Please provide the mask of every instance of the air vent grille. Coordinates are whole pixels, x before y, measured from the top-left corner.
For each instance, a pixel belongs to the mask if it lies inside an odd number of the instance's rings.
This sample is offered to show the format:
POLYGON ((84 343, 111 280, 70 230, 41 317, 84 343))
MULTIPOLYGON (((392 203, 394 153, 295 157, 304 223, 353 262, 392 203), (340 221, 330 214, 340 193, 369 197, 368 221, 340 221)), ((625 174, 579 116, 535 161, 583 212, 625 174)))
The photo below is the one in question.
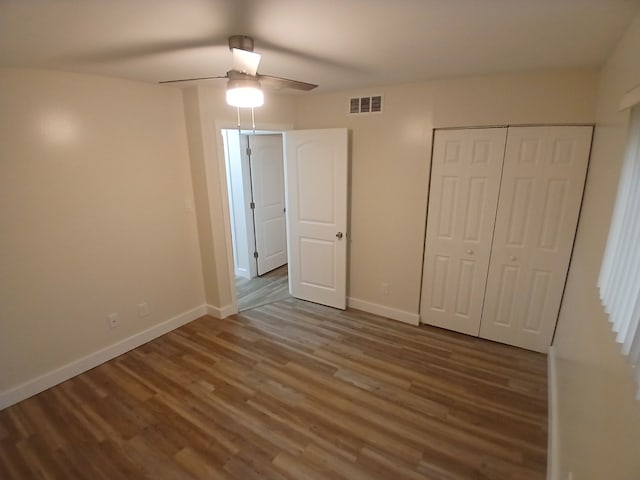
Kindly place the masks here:
POLYGON ((372 96, 352 97, 349 101, 349 114, 361 114, 382 113, 382 95, 374 95, 372 96))

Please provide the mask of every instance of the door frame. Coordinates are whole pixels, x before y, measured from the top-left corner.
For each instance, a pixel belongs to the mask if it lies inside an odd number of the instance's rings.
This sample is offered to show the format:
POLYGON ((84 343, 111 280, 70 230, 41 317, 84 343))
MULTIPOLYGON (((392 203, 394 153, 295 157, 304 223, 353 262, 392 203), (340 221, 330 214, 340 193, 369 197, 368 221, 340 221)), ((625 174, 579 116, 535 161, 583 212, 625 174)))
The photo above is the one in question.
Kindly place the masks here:
POLYGON ((255 250, 254 223, 253 215, 247 210, 245 205, 250 198, 252 193, 251 191, 249 166, 242 154, 241 136, 236 129, 223 129, 223 141, 225 149, 225 165, 227 169, 227 176, 226 180, 228 189, 239 186, 237 175, 230 175, 231 164, 231 158, 236 152, 240 160, 240 169, 242 196, 242 210, 235 204, 236 200, 230 191, 229 199, 230 215, 232 238, 232 253, 234 260, 234 275, 236 275, 238 270, 239 265, 235 264, 235 259, 241 255, 246 256, 247 263, 246 266, 248 278, 254 278, 257 274, 257 266, 255 261, 250 257, 255 250), (242 226, 244 231, 244 238, 241 238, 246 244, 244 249, 240 248, 237 250, 239 238, 237 234, 238 223, 242 226), (238 140, 237 150, 235 153, 230 146, 230 133, 234 134, 233 140, 238 140))
MULTIPOLYGON (((541 127, 564 126, 590 126, 595 128, 595 123, 581 123, 515 123, 495 124, 479 125, 438 127, 434 126, 432 130, 431 145, 431 150, 429 156, 429 169, 427 181, 427 195, 426 208, 425 212, 428 214, 432 175, 433 157, 433 147, 435 139, 436 130, 458 130, 475 129, 498 128, 521 127, 541 127)), ((422 292, 424 277, 424 262, 427 221, 425 217, 423 237, 422 265, 420 279, 420 293, 418 301, 418 310, 419 324, 427 324, 421 320, 423 312, 421 307, 422 303, 422 292)), ((572 254, 571 256, 569 268, 571 267, 572 254)), ((578 222, 581 220, 579 216, 578 222)))
MULTIPOLYGON (((224 313, 234 314, 238 312, 237 296, 235 284, 235 271, 233 255, 233 245, 231 229, 231 214, 228 194, 227 175, 224 147, 222 140, 222 130, 238 129, 238 124, 231 121, 216 121, 213 134, 220 141, 216 141, 218 164, 220 183, 222 206, 222 213, 224 221, 224 233, 227 265, 226 266, 226 276, 221 272, 221 268, 217 267, 218 275, 218 279, 221 283, 226 280, 231 294, 231 302, 230 309, 224 313)), ((261 123, 261 128, 255 132, 261 132, 277 134, 282 134, 286 131, 295 129, 292 123, 261 123)), ((241 132, 252 134, 254 133, 252 129, 242 129, 241 132)))
MULTIPOLYGON (((585 127, 591 127, 595 129, 595 124, 587 122, 583 123, 577 122, 571 122, 569 123, 513 123, 480 125, 442 127, 434 126, 432 132, 431 150, 429 160, 429 171, 427 181, 428 186, 426 211, 428 214, 431 185, 435 134, 437 130, 459 130, 474 129, 497 128, 526 127, 551 127, 562 126, 585 127)), ((425 218, 422 266, 420 280, 420 294, 418 302, 418 312, 419 324, 426 324, 422 319, 422 301, 424 277, 425 272, 424 267, 424 259, 426 248, 426 233, 427 221, 425 218)), ((572 247, 569 257, 567 272, 570 272, 572 267, 574 248, 572 247)), ((562 292, 560 303, 560 310, 562 308, 567 281, 566 277, 562 292)), ((582 214, 582 210, 580 208, 576 228, 579 228, 582 214)), ((551 345, 553 345, 557 328, 557 323, 551 338, 551 345)), ((590 160, 587 165, 586 177, 588 179, 590 160)), ((586 183, 582 195, 583 202, 586 189, 586 183)), ((595 130, 592 130, 592 142, 595 135, 595 130)), ((591 147, 590 155, 593 152, 591 147)))

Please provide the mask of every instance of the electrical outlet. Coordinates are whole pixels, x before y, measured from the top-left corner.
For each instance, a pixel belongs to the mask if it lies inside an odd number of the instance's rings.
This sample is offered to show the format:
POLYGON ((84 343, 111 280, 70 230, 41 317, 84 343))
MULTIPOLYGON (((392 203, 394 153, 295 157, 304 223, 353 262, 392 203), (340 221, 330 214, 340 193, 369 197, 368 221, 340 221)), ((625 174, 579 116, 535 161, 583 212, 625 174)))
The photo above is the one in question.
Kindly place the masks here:
POLYGON ((147 303, 145 302, 141 302, 143 303, 138 304, 138 309, 139 317, 145 317, 151 314, 147 303))
POLYGON ((110 313, 107 318, 109 326, 112 329, 116 328, 120 325, 120 321, 118 313, 110 313))
POLYGON ((574 480, 573 472, 569 472, 567 478, 567 480, 574 480))
POLYGON ((388 295, 389 293, 389 283, 385 282, 384 281, 381 285, 381 288, 383 295, 388 295))

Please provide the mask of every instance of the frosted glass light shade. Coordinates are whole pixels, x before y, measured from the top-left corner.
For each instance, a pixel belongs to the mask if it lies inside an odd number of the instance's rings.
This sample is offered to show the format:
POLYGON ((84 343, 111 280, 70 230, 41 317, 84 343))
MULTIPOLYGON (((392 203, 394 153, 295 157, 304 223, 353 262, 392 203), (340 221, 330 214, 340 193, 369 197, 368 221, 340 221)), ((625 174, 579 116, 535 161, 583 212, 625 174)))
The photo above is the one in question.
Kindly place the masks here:
POLYGON ((264 95, 261 89, 260 84, 257 80, 247 79, 243 79, 241 80, 229 80, 227 85, 226 98, 227 104, 231 106, 243 108, 249 108, 262 106, 264 102, 264 95))

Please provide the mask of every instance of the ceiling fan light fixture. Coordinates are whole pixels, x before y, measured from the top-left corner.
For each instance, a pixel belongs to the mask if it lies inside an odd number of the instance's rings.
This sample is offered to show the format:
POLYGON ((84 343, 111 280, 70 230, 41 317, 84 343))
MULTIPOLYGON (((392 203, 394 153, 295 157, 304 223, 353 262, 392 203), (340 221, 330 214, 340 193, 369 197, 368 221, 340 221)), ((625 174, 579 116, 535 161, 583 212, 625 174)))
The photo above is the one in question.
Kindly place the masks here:
POLYGON ((226 100, 228 105, 240 108, 253 108, 261 106, 264 104, 264 95, 258 80, 250 79, 232 79, 227 82, 226 100))

